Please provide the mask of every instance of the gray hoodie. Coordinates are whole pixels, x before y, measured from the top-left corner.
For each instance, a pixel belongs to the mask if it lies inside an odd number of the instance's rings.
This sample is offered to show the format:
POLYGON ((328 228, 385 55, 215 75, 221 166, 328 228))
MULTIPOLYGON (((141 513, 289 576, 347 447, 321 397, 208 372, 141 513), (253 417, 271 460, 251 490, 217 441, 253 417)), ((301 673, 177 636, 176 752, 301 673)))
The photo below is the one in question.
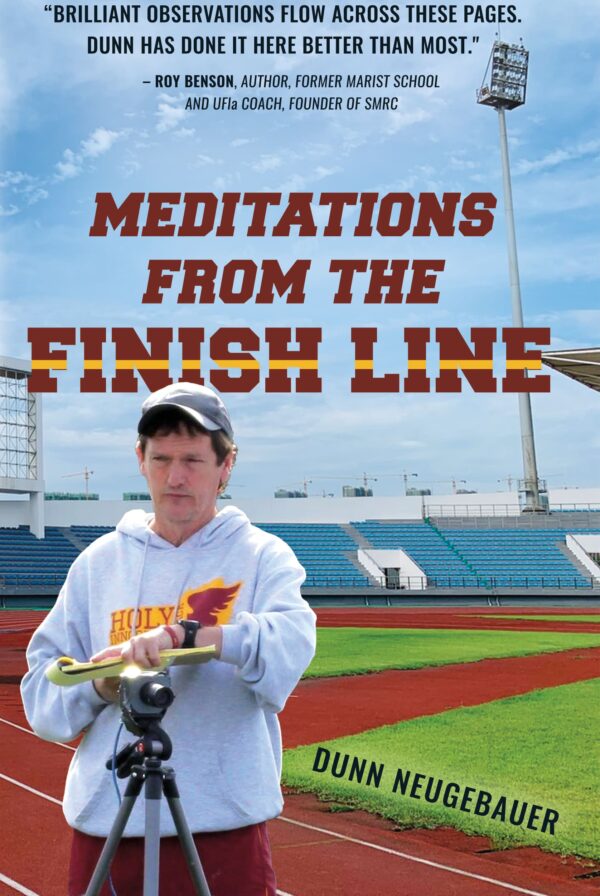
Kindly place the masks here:
MULTIPOLYGON (((104 703, 90 682, 64 689, 48 682, 43 673, 50 662, 63 655, 83 661, 108 645, 122 643, 134 634, 183 617, 223 626, 222 658, 200 666, 172 668, 171 675, 175 698, 162 723, 173 742, 173 755, 168 764, 175 769, 184 810, 192 832, 234 829, 274 817, 281 812, 281 737, 277 716, 315 652, 315 616, 299 593, 305 573, 288 545, 252 525, 240 510, 229 506, 177 548, 148 528, 153 517, 138 509, 125 514, 115 531, 94 542, 74 561, 55 606, 33 636, 27 651, 29 670, 21 683, 25 712, 34 731, 42 738, 66 743, 85 731, 68 771, 63 808, 68 824, 88 834, 106 836, 119 806, 110 773, 105 769, 120 723, 119 705, 104 703)), ((125 834, 138 837, 144 833, 143 799, 139 799, 128 823, 125 834)), ((176 832, 165 804, 161 814, 161 836, 176 832)), ((124 729, 118 749, 136 737, 124 729)))

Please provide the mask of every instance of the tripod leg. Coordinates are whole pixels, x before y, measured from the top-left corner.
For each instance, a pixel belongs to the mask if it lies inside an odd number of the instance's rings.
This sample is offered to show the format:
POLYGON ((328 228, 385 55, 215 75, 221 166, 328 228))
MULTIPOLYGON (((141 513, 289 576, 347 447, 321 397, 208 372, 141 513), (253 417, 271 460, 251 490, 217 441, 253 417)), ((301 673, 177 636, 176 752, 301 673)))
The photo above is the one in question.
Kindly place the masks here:
POLYGON ((128 784, 121 804, 89 884, 84 896, 99 896, 102 887, 108 875, 110 867, 133 807, 143 785, 143 775, 137 776, 134 769, 128 784))
POLYGON ((170 768, 163 780, 163 789, 177 832, 188 867, 189 872, 198 896, 211 896, 208 885, 193 838, 188 825, 181 803, 174 772, 170 768))
POLYGON ((145 824, 143 896, 158 896, 159 892, 160 827, 160 801, 162 797, 162 782, 159 768, 157 773, 147 775, 145 786, 145 824))

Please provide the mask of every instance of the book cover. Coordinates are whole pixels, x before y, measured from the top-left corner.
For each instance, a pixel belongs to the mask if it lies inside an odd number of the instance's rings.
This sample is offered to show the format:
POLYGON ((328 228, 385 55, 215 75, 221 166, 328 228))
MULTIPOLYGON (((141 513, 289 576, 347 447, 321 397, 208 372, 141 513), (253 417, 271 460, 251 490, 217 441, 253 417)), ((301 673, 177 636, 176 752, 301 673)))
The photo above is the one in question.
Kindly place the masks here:
MULTIPOLYGON (((32 363, 31 389, 42 397, 46 491, 92 493, 110 501, 145 492, 133 449, 139 406, 148 392, 180 378, 209 385, 222 393, 234 422, 240 457, 228 493, 242 508, 279 494, 335 499, 347 492, 393 499, 408 512, 425 492, 434 517, 437 494, 491 506, 502 491, 514 505, 518 480, 525 478, 519 397, 531 393, 539 475, 549 488, 593 486, 596 433, 592 392, 542 367, 541 352, 596 344, 598 259, 597 13, 590 3, 444 4, 372 3, 49 3, 3 4, 0 66, 2 267, 0 355, 32 363), (511 267, 498 112, 492 83, 493 45, 529 66, 503 85, 517 252, 511 267), (518 266, 523 320, 515 312, 515 260, 518 266)), ((293 773, 301 785, 306 766, 333 761, 334 747, 300 758, 293 773)), ((534 820, 549 835, 557 806, 547 801, 534 820)), ((392 773, 392 756, 375 744, 368 760, 392 773)), ((529 799, 519 780, 505 782, 514 799, 529 799)), ((438 777, 451 773, 434 765, 435 746, 426 772, 438 777)), ((462 789, 485 785, 465 772, 462 789)), ((393 792, 413 786, 402 774, 393 792)), ((351 744, 347 757, 362 757, 351 744)))

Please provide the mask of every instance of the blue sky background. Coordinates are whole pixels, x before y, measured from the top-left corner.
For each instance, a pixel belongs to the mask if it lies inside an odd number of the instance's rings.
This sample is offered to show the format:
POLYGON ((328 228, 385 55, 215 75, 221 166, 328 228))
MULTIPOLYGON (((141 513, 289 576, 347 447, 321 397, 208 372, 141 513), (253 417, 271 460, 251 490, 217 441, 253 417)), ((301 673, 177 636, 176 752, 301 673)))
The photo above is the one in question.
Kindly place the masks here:
MULTIPOLYGON (((99 26, 55 25, 39 0, 22 0, 1 6, 0 110, 3 139, 0 172, 2 290, 0 302, 0 354, 28 358, 27 326, 132 326, 143 335, 147 326, 204 326, 208 335, 225 324, 250 326, 262 337, 265 326, 322 326, 321 395, 265 395, 262 384, 249 395, 226 395, 240 448, 240 463, 230 490, 235 498, 271 495, 275 487, 300 488, 304 478, 313 479, 309 493, 340 492, 343 479, 356 485, 364 472, 377 477, 376 494, 400 493, 402 471, 419 473, 414 483, 447 493, 453 477, 482 492, 502 489, 498 480, 522 473, 516 395, 475 395, 467 383, 460 395, 352 395, 349 386, 353 365, 351 326, 378 326, 380 337, 375 373, 405 371, 402 331, 405 326, 458 326, 467 336, 470 326, 506 326, 511 322, 496 113, 475 103, 496 31, 495 25, 406 26, 417 38, 421 31, 479 35, 469 56, 309 56, 275 57, 87 56, 84 39, 99 26), (109 191, 122 200, 130 191, 343 191, 493 191, 500 200, 493 232, 485 239, 353 239, 350 231, 341 239, 199 239, 89 239, 96 191, 109 191), (185 90, 165 91, 141 84, 158 73, 247 73, 433 73, 439 75, 440 90, 405 90, 397 112, 184 112, 185 90), (142 306, 149 257, 229 258, 313 258, 305 305, 177 306, 169 293, 161 306, 142 306), (329 258, 446 258, 439 306, 333 306, 329 258)), ((600 14, 594 3, 527 0, 519 5, 521 24, 502 27, 502 38, 512 42, 522 37, 531 54, 527 106, 508 114, 511 158, 525 324, 551 326, 553 348, 599 345, 600 128, 598 119, 600 14)), ((147 390, 141 383, 139 395, 80 395, 81 362, 77 350, 70 349, 70 371, 59 375, 59 393, 44 396, 45 476, 48 490, 83 489, 83 480, 61 478, 86 466, 95 471, 90 486, 106 499, 144 487, 132 454, 139 406, 147 390)), ((552 487, 598 485, 598 395, 553 373, 551 394, 532 397, 539 471, 552 487)), ((344 34, 401 33, 405 26, 298 26, 296 33, 344 34)), ((290 32, 277 26, 237 26, 239 34, 290 32)), ((111 33, 159 33, 157 27, 116 25, 111 33)), ((197 25, 191 33, 217 33, 197 25)))

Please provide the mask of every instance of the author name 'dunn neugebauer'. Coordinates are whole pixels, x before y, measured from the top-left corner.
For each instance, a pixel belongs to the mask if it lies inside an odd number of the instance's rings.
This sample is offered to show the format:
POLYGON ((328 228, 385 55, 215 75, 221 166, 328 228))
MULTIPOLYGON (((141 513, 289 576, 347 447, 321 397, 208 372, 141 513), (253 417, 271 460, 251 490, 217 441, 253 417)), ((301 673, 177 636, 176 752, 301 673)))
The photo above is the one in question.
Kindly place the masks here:
MULTIPOLYGON (((485 790, 402 768, 396 768, 392 793, 433 804, 440 803, 446 807, 515 826, 555 836, 555 826, 559 819, 559 811, 526 801, 495 795, 485 790)), ((327 748, 318 746, 311 770, 323 774, 328 772, 335 778, 379 788, 385 772, 385 765, 337 751, 333 754, 327 748)))

